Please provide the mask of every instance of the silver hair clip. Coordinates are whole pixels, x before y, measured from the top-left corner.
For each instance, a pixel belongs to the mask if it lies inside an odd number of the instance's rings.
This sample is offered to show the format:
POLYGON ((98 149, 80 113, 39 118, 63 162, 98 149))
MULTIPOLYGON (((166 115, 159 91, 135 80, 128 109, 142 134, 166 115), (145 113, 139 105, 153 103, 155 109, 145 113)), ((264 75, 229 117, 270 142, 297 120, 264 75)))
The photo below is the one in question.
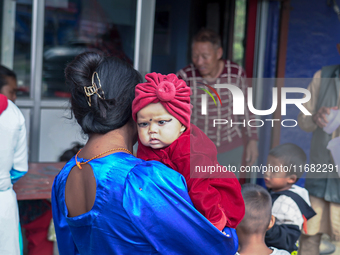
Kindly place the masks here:
POLYGON ((94 72, 92 76, 92 86, 86 87, 84 87, 84 89, 85 93, 88 98, 88 100, 87 101, 89 106, 91 107, 91 96, 95 94, 101 99, 105 99, 105 95, 103 90, 102 89, 101 83, 97 72, 94 72), (99 87, 97 87, 96 83, 94 81, 94 75, 96 74, 99 83, 99 87), (100 89, 103 96, 102 96, 97 92, 99 91, 100 89))

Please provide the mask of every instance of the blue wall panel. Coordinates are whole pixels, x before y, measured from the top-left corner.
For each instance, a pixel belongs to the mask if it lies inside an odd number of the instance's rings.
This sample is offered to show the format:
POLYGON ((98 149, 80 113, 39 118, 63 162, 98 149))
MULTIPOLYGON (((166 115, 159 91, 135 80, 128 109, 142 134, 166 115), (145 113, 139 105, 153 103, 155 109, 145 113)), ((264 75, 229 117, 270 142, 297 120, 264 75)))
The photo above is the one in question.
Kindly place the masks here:
MULTIPOLYGON (((340 57, 335 45, 340 42, 340 22, 332 7, 328 6, 326 0, 291 0, 291 7, 289 24, 286 67, 285 78, 304 78, 294 82, 287 80, 284 86, 300 87, 307 88, 315 72, 323 66, 327 65, 340 64, 340 57)), ((311 137, 311 133, 304 132, 298 127, 294 128, 281 128, 281 133, 280 142, 283 143, 291 142, 296 144, 303 148, 309 158, 309 150, 311 137)), ((294 105, 287 107, 287 115, 281 117, 285 119, 297 119, 299 111, 294 105)), ((297 97, 301 97, 301 95, 293 95, 289 98, 297 97)), ((337 0, 339 6, 340 2, 337 0)))

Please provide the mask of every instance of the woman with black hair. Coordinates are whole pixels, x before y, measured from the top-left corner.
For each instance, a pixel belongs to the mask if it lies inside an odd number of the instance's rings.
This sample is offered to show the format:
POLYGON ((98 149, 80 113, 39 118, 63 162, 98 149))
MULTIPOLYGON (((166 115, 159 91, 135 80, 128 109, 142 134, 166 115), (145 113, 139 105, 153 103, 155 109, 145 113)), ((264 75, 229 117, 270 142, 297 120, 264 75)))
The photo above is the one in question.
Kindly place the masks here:
POLYGON ((134 98, 135 86, 143 81, 140 74, 129 65, 116 58, 106 58, 94 53, 83 53, 67 66, 65 71, 67 84, 71 89, 71 105, 74 116, 85 134, 89 136, 88 142, 65 166, 55 179, 52 190, 52 209, 60 255, 67 254, 223 254, 232 246, 237 245, 237 240, 220 232, 194 208, 188 195, 184 177, 175 171, 156 161, 145 161, 135 158, 132 154, 132 148, 137 140, 137 128, 132 119, 131 105, 134 98))

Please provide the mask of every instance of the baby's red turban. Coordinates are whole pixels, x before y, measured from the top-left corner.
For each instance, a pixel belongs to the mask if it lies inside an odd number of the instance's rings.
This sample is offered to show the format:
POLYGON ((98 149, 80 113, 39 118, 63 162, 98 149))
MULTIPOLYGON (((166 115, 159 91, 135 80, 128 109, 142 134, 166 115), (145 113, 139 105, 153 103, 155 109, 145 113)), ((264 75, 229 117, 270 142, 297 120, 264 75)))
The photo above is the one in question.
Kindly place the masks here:
POLYGON ((152 103, 156 103, 160 102, 169 113, 176 118, 185 126, 188 127, 190 126, 190 117, 191 113, 190 96, 190 89, 183 80, 177 78, 176 74, 171 74, 165 75, 154 73, 146 74, 145 79, 148 81, 137 85, 135 89, 135 98, 132 104, 132 115, 134 120, 137 121, 137 113, 143 108, 152 103))

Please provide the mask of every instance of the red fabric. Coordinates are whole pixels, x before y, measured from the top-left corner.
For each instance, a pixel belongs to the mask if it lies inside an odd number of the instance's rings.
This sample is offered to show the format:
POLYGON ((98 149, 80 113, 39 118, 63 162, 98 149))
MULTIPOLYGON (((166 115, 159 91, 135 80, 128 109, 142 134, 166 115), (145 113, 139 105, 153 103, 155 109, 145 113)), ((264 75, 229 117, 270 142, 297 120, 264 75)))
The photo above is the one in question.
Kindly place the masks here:
POLYGON ((26 239, 28 240, 28 255, 53 255, 53 242, 47 239, 48 231, 49 226, 52 218, 52 211, 51 209, 38 218, 30 223, 23 225, 23 227, 25 230, 26 239))
POLYGON ((135 91, 135 98, 132 104, 132 114, 133 118, 137 123, 137 113, 143 108, 152 103, 156 103, 160 102, 169 113, 180 121, 184 126, 189 127, 190 123, 191 106, 190 105, 190 89, 183 80, 177 78, 176 74, 171 74, 165 75, 154 73, 146 74, 145 79, 148 81, 137 85, 135 91))
POLYGON ((191 178, 195 172, 195 166, 214 166, 218 165, 216 147, 210 139, 195 125, 191 125, 183 134, 168 147, 161 149, 154 149, 145 146, 139 142, 137 153, 137 157, 147 160, 156 160, 161 162, 183 175, 187 183, 188 191, 190 197, 196 209, 221 231, 225 226, 235 228, 239 224, 243 217, 245 212, 244 202, 241 193, 241 186, 233 173, 229 172, 225 172, 221 174, 201 174, 198 176, 206 178, 191 178), (216 177, 225 177, 223 178, 214 178, 216 177))
POLYGON ((308 235, 307 228, 307 220, 305 216, 303 214, 302 216, 304 221, 303 222, 303 229, 306 235, 307 233, 308 235))
POLYGON ((257 8, 257 4, 258 0, 251 0, 253 1, 248 1, 247 30, 246 28, 247 33, 246 38, 246 56, 245 67, 248 77, 253 77, 253 69, 254 63, 256 32, 256 26, 257 8))
POLYGON ((0 115, 1 115, 3 111, 7 108, 8 104, 8 100, 7 97, 2 94, 0 94, 0 115))

